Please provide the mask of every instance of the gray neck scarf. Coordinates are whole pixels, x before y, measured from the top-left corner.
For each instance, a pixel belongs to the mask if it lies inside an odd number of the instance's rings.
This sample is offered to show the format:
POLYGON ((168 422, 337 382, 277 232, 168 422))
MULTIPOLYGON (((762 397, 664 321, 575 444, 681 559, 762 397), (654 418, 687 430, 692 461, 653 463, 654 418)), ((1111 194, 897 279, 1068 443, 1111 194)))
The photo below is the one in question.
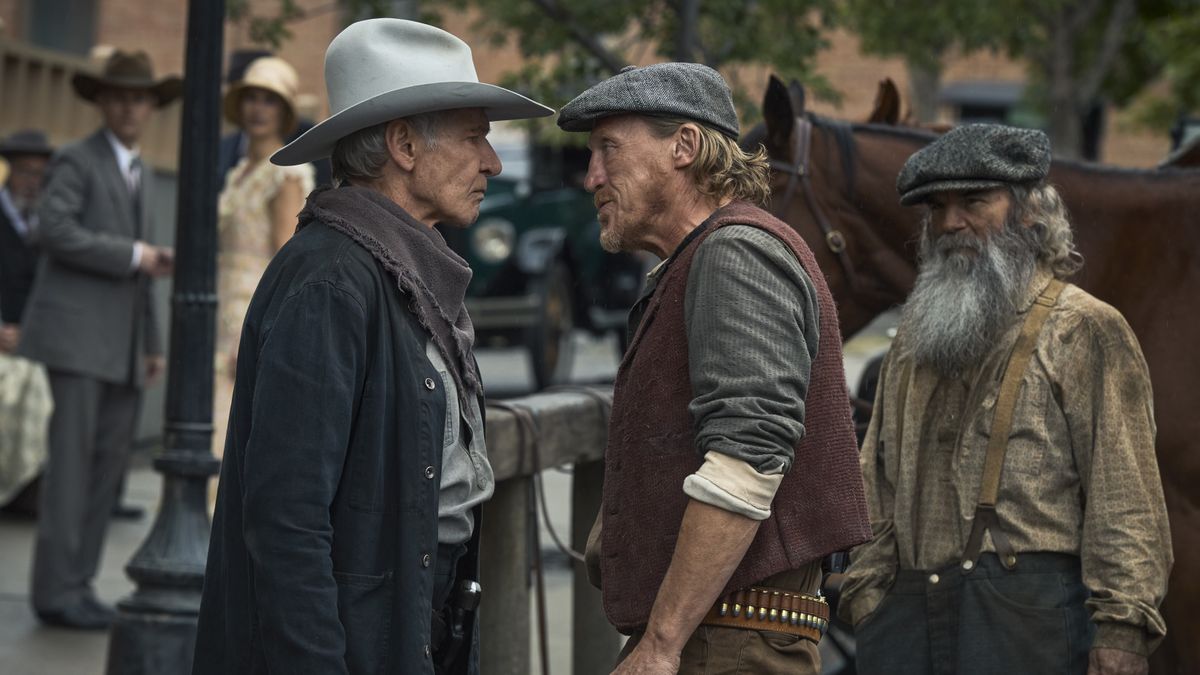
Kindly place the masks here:
POLYGON ((410 298, 410 310, 429 333, 456 382, 463 410, 470 410, 469 397, 480 395, 481 384, 472 352, 474 337, 473 326, 464 305, 464 296, 473 273, 466 262, 448 246, 439 232, 417 221, 402 208, 380 193, 361 186, 345 186, 335 189, 326 188, 313 191, 299 217, 298 230, 317 220, 348 236, 369 252, 397 281, 400 291, 410 298))

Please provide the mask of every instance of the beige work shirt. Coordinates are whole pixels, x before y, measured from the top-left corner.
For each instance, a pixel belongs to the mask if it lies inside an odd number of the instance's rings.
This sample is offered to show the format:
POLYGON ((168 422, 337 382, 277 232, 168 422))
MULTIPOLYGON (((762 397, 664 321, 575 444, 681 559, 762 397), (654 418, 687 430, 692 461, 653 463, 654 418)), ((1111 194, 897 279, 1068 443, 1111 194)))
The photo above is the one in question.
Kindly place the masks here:
MULTIPOLYGON (((1160 610, 1172 562, 1168 522, 1154 448, 1155 429, 1149 375, 1138 342, 1117 310, 1069 284, 1043 327, 1016 403, 996 508, 1015 553, 1050 552, 1074 554, 1081 558, 1083 580, 1092 593, 1086 604, 1098 629, 1094 645, 1147 654, 1166 633, 1160 610)), ((839 613, 854 625, 876 609, 894 580, 897 570, 934 570, 958 563, 969 536, 980 491, 984 459, 1003 370, 1030 305, 1051 279, 1047 271, 1037 274, 1017 318, 981 364, 959 378, 941 378, 931 368, 914 366, 900 334, 883 365, 875 409, 860 456, 875 539, 853 551, 839 613), (900 416, 901 379, 906 368, 912 368, 903 421, 900 416)), ((984 551, 994 551, 990 536, 985 537, 984 551)))

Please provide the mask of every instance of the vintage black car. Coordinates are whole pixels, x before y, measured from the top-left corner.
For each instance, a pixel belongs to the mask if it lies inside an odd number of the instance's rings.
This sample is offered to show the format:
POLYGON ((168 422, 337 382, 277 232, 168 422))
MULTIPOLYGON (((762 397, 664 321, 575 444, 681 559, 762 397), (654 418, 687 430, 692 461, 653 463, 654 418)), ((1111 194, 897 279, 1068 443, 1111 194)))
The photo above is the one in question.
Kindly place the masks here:
POLYGON ((640 291, 648 262, 640 256, 605 253, 598 242, 599 225, 591 195, 578 185, 586 167, 586 151, 557 148, 508 150, 498 146, 505 167, 502 175, 488 180, 488 192, 475 225, 465 229, 442 228, 448 244, 469 262, 474 272, 466 301, 476 330, 478 347, 524 346, 530 352, 534 380, 538 389, 567 380, 572 362, 572 332, 579 327, 598 334, 616 330, 623 351, 625 319, 640 291))

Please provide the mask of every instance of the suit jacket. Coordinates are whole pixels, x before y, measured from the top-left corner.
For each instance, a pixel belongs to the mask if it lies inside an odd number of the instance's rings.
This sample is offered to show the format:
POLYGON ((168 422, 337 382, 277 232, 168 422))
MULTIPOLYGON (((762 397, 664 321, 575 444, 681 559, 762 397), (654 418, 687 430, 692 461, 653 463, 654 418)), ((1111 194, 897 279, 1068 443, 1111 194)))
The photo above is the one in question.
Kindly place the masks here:
POLYGON ((36 240, 43 253, 35 285, 26 308, 18 354, 44 363, 49 369, 70 372, 114 383, 130 383, 140 386, 144 379, 143 355, 163 353, 150 295, 149 277, 131 270, 134 241, 150 236, 148 195, 154 190, 155 178, 151 170, 142 171, 139 209, 135 205, 105 133, 101 130, 84 139, 64 147, 53 160, 39 211, 39 226, 36 240))
POLYGON ((19 323, 34 280, 38 258, 38 249, 28 242, 17 232, 5 211, 0 208, 0 323, 19 323))

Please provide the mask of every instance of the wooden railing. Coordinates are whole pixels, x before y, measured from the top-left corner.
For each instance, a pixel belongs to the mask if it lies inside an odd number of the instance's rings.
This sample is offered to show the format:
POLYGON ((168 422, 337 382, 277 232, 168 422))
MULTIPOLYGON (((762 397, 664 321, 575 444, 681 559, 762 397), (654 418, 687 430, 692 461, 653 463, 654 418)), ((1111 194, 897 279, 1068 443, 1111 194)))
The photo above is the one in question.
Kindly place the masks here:
MULTIPOLYGON (((71 84, 72 77, 78 72, 95 72, 96 68, 85 58, 40 48, 0 36, 0 137, 21 129, 31 128, 44 131, 56 147, 86 136, 99 127, 101 119, 94 105, 78 97, 71 84)), ((155 167, 172 172, 176 170, 180 128, 180 101, 175 101, 159 111, 151 120, 142 140, 142 152, 145 159, 155 167)))
MULTIPOLYGON (((583 552, 593 519, 599 510, 603 473, 602 462, 612 395, 612 388, 588 387, 551 391, 502 402, 490 402, 487 411, 487 446, 497 482, 494 497, 484 505, 481 558, 483 595, 481 610, 481 668, 483 675, 528 675, 533 672, 530 646, 533 627, 530 613, 532 556, 538 553, 536 519, 530 516, 537 507, 532 482, 541 470, 573 464, 570 548, 583 552)), ((577 675, 604 675, 612 671, 622 638, 607 621, 602 610, 600 592, 589 584, 582 563, 572 563, 572 674, 577 675)))

